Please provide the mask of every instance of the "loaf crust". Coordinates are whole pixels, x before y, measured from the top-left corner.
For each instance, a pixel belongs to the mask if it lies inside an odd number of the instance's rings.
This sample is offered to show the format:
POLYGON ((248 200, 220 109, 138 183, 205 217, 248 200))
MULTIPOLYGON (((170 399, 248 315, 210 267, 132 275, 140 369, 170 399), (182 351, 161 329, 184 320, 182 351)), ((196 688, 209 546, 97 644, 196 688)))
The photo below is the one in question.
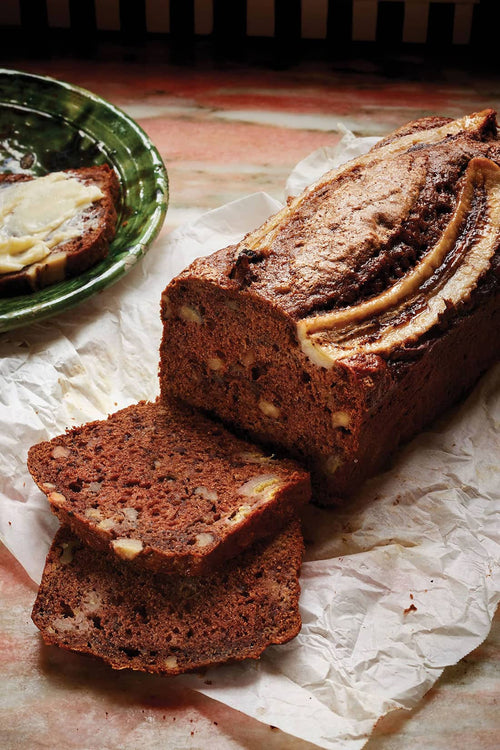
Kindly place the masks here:
POLYGON ((328 174, 237 245, 196 261, 166 288, 162 302, 164 333, 159 364, 162 395, 173 394, 243 429, 260 442, 282 446, 307 462, 313 473, 314 498, 322 503, 337 502, 383 465, 395 448, 458 399, 498 357, 500 338, 499 262, 500 192, 500 149, 494 112, 489 110, 454 121, 430 117, 399 129, 369 153, 328 174), (211 359, 217 358, 218 369, 211 368, 211 359))
POLYGON ((223 561, 235 555, 261 537, 271 535, 283 527, 310 498, 309 475, 293 461, 264 454, 253 445, 234 436, 218 424, 182 404, 153 402, 141 402, 112 414, 107 420, 90 423, 32 447, 28 456, 28 467, 36 483, 47 496, 54 513, 90 546, 107 551, 117 559, 157 571, 195 575, 207 575, 223 561))
POLYGON ((299 521, 294 520, 273 539, 259 542, 210 576, 202 578, 156 575, 133 566, 112 564, 110 556, 87 547, 65 527, 58 532, 49 553, 32 616, 46 643, 99 657, 116 669, 130 669, 174 675, 226 662, 258 657, 270 644, 283 644, 298 634, 301 624, 298 603, 300 592, 298 579, 303 550, 299 521))
MULTIPOLYGON (((7 273, 0 273, 0 296, 4 297, 30 293, 49 285, 79 275, 96 264, 105 257, 116 232, 117 212, 120 190, 117 175, 108 165, 104 165, 65 170, 66 174, 88 184, 97 184, 103 193, 103 197, 93 203, 82 215, 82 222, 86 228, 81 235, 60 244, 43 260, 32 264, 19 271, 7 273)), ((2 185, 34 179, 26 175, 0 174, 0 190, 2 185)))

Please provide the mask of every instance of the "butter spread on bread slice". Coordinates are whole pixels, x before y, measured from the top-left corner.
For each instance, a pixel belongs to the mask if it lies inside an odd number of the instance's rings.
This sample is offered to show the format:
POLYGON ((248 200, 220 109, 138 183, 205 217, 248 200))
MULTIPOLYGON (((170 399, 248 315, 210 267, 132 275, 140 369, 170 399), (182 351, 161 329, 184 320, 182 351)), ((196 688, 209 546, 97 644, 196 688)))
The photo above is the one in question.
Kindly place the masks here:
POLYGON ((118 180, 114 172, 106 165, 51 173, 42 177, 32 178, 25 175, 0 175, 0 295, 7 296, 34 291, 47 285, 80 274, 105 257, 115 233, 117 217, 116 206, 119 194, 118 180))

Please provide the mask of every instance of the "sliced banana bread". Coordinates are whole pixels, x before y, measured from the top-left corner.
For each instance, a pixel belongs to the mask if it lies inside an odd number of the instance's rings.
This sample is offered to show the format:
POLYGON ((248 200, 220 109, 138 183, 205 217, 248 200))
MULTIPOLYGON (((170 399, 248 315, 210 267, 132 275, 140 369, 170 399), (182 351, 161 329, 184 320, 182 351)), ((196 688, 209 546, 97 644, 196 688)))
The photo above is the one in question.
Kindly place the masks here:
POLYGON ((224 560, 233 556, 260 537, 273 534, 287 523, 310 497, 309 475, 293 461, 267 455, 251 444, 236 437, 218 424, 185 406, 157 401, 135 404, 112 415, 107 420, 90 423, 32 447, 29 452, 28 467, 39 488, 47 494, 52 509, 64 524, 68 524, 79 537, 92 547, 108 550, 117 557, 154 570, 195 575, 207 573, 224 560))
POLYGON ((46 643, 100 657, 116 669, 130 668, 136 670, 176 674, 226 662, 258 657, 267 646, 287 642, 299 632, 301 623, 298 607, 300 590, 298 578, 303 551, 299 521, 294 520, 272 540, 262 540, 208 577, 163 576, 119 563, 112 564, 110 555, 88 548, 67 528, 60 529, 50 550, 32 616, 46 643))

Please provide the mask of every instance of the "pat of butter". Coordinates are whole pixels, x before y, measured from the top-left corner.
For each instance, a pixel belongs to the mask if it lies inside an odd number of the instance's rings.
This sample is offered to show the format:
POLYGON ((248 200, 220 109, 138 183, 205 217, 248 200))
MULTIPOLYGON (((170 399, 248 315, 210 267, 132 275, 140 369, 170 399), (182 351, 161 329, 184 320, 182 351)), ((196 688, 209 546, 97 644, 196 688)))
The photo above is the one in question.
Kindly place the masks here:
POLYGON ((0 187, 0 273, 14 272, 44 259, 58 245, 80 235, 84 228, 80 216, 93 202, 102 198, 104 194, 96 184, 87 184, 63 172, 56 172, 33 180, 8 184, 0 187))

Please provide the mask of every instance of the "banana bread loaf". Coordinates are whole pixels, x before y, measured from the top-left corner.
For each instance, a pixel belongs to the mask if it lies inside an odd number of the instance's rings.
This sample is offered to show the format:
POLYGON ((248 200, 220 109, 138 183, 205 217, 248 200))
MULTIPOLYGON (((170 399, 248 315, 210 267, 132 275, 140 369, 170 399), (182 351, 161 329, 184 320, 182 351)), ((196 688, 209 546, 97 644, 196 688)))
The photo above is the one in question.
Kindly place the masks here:
POLYGON ((161 347, 160 376, 162 397, 174 395, 244 430, 261 443, 282 446, 307 462, 312 472, 314 497, 322 503, 334 502, 355 489, 362 480, 380 468, 400 442, 409 438, 460 397, 498 356, 500 340, 499 270, 500 184, 500 150, 495 113, 489 110, 453 121, 443 118, 426 118, 401 128, 365 155, 329 173, 239 243, 198 260, 171 282, 162 296, 164 335, 161 347))
POLYGON ((167 673, 173 675, 225 662, 258 657, 267 646, 287 642, 298 633, 301 625, 298 603, 300 591, 298 578, 303 550, 300 524, 295 519, 272 540, 262 540, 211 575, 204 577, 165 576, 122 564, 112 564, 110 555, 87 547, 67 528, 60 529, 50 550, 32 616, 46 643, 99 657, 115 668, 167 673))
POLYGON ((107 164, 53 173, 40 178, 19 174, 0 174, 0 296, 10 296, 32 292, 48 285, 80 274, 104 258, 115 235, 117 216, 116 207, 119 197, 119 183, 115 173, 107 164))
POLYGON ((239 439, 211 420, 184 405, 158 402, 140 402, 111 415, 107 420, 90 423, 32 447, 28 456, 28 467, 39 488, 47 494, 52 511, 90 546, 108 551, 117 558, 166 573, 205 574, 261 537, 274 534, 287 523, 310 497, 309 475, 293 461, 264 454, 253 445, 239 439))

